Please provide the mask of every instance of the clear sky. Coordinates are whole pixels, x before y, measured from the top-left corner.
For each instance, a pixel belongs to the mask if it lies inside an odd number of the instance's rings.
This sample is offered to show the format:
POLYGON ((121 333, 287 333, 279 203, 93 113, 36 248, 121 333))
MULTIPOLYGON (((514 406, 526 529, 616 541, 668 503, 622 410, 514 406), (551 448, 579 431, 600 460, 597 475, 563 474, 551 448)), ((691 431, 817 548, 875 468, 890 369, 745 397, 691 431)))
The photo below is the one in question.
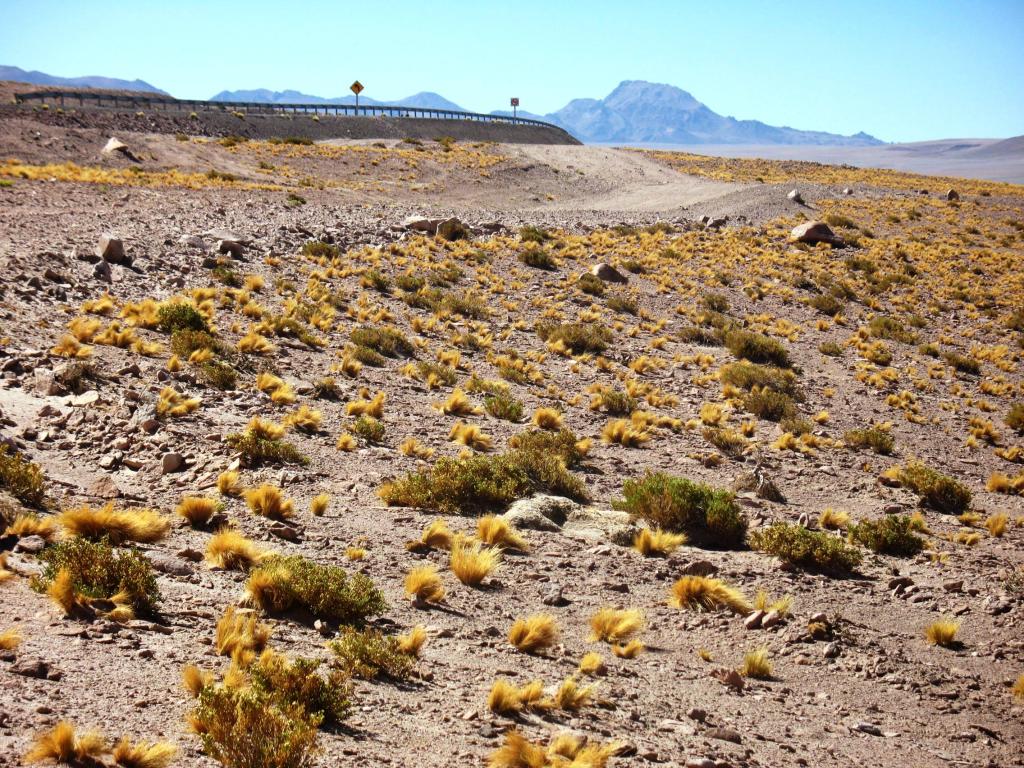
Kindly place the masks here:
POLYGON ((544 115, 576 97, 603 97, 626 78, 678 85, 721 114, 795 127, 848 134, 863 130, 889 142, 954 137, 1003 137, 1024 134, 1024 0, 863 0, 859 2, 759 0, 729 2, 669 0, 519 0, 515 2, 453 1, 210 0, 0 0, 0 63, 65 76, 96 75, 145 80, 181 98, 208 98, 222 89, 291 89, 322 96, 342 96, 356 77, 364 83, 367 96, 386 101, 429 89, 475 112, 506 108, 509 96, 520 96, 523 109, 544 115))

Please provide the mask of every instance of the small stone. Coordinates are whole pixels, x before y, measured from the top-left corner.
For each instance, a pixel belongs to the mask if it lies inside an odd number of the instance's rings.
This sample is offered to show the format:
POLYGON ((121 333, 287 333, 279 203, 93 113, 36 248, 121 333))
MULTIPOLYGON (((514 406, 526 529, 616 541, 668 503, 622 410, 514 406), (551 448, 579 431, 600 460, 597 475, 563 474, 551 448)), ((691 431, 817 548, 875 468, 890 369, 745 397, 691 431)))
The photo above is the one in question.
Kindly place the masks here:
POLYGON ((759 629, 762 625, 763 620, 765 616, 765 611, 761 610, 756 610, 746 617, 744 621, 744 625, 746 629, 751 630, 759 629))
POLYGON ((762 628, 769 628, 776 625, 782 620, 782 615, 777 611, 774 610, 766 612, 761 623, 762 628))
POLYGON ((735 729, 724 727, 716 727, 707 730, 704 735, 711 738, 730 742, 740 744, 742 740, 741 735, 735 729))
POLYGON ((717 765, 715 761, 709 758, 696 757, 686 759, 685 768, 717 768, 717 765))
POLYGON ((956 190, 951 188, 947 192, 945 196, 948 201, 956 201, 960 200, 960 195, 956 190))
POLYGON ((163 454, 161 460, 162 474, 174 473, 181 470, 185 464, 185 459, 181 454, 174 452, 168 452, 163 454))
POLYGON ((963 579, 948 581, 943 583, 943 588, 946 592, 959 593, 963 591, 963 579))
POLYGON ((826 645, 823 651, 823 656, 829 659, 838 657, 840 654, 840 646, 838 642, 834 641, 826 645))
POLYGON ((790 239, 794 241, 813 245, 822 242, 836 245, 842 242, 825 222, 817 221, 810 221, 797 226, 791 232, 790 239))
POLYGON ((20 538, 14 548, 14 552, 22 552, 28 554, 35 554, 42 551, 46 545, 46 541, 41 536, 35 535, 31 535, 20 538))
POLYGON ((880 728, 875 724, 864 722, 860 722, 855 725, 853 729, 870 735, 878 736, 882 736, 883 734, 880 728))
POLYGON ((103 234, 99 240, 96 249, 96 255, 106 262, 112 264, 130 264, 130 260, 127 256, 125 250, 124 245, 122 240, 110 234, 103 234))
POLYGON ((707 719, 707 714, 705 710, 698 708, 691 708, 686 713, 688 718, 695 720, 699 722, 703 722, 707 719))
POLYGON ((548 606, 561 607, 568 605, 571 602, 562 594, 563 590, 563 586, 553 583, 542 599, 543 604, 548 606))
POLYGON ((599 263, 590 268, 590 273, 605 282, 624 283, 628 283, 628 278, 626 277, 616 269, 607 263, 599 263))
POLYGON ((88 490, 89 495, 103 499, 113 499, 118 498, 122 495, 122 491, 111 477, 104 476, 99 478, 90 485, 88 490))
POLYGON ((798 190, 794 189, 787 194, 787 198, 791 201, 800 204, 804 204, 804 200, 801 194, 798 190))
POLYGON ((682 575, 711 576, 717 573, 719 569, 715 564, 708 560, 696 560, 685 565, 681 570, 682 575))

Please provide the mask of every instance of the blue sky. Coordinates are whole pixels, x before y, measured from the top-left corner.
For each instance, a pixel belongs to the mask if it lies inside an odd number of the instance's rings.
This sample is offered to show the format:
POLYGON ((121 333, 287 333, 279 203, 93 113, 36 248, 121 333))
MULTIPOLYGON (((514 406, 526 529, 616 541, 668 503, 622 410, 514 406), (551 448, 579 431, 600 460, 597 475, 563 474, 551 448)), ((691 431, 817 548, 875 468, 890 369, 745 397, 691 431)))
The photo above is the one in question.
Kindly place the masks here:
POLYGON ((604 97, 620 80, 641 79, 681 86, 719 113, 801 128, 850 133, 863 130, 891 142, 950 137, 1001 137, 1024 134, 1024 0, 960 2, 949 0, 707 2, 652 0, 571 2, 567 0, 364 2, 225 0, 221 2, 89 0, 0 0, 0 63, 66 76, 91 74, 145 80, 182 98, 208 98, 219 90, 248 88, 293 89, 322 96, 340 96, 355 77, 366 85, 365 95, 384 101, 431 89, 475 112, 507 107, 509 96, 520 96, 523 108, 541 114, 558 109, 573 97, 604 97))

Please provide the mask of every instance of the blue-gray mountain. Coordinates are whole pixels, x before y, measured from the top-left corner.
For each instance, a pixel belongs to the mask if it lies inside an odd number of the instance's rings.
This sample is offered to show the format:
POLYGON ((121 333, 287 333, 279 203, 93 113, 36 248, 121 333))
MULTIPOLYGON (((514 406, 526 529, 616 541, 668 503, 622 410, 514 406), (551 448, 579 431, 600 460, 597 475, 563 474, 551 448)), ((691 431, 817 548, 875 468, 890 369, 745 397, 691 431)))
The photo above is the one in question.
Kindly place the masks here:
POLYGON ((561 109, 542 118, 566 129, 585 142, 615 142, 693 144, 779 144, 868 146, 882 144, 879 140, 865 133, 846 136, 823 132, 771 126, 756 120, 739 120, 717 114, 687 92, 673 86, 642 81, 623 81, 604 99, 575 99, 561 109))
MULTIPOLYGON (((310 104, 355 104, 355 98, 353 94, 330 98, 315 96, 292 90, 274 91, 263 89, 222 91, 212 97, 210 101, 227 102, 240 102, 310 104)), ((362 106, 385 105, 467 111, 462 107, 433 92, 420 92, 402 99, 391 101, 380 101, 363 96, 358 100, 362 106)))
POLYGON ((73 87, 86 87, 116 90, 139 91, 168 95, 167 93, 144 81, 137 79, 131 81, 100 76, 66 77, 60 77, 37 71, 27 71, 17 67, 0 65, 0 80, 5 80, 42 85, 73 87))

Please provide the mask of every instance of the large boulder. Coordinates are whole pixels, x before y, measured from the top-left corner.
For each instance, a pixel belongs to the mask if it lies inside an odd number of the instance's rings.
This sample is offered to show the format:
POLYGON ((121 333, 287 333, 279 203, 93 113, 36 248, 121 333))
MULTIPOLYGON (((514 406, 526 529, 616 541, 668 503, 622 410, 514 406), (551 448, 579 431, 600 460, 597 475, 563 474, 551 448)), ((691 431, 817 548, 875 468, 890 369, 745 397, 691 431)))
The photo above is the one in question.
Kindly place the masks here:
POLYGON ((791 231, 791 240, 808 244, 816 244, 822 242, 828 243, 833 245, 842 243, 841 239, 836 236, 831 229, 825 222, 817 221, 810 221, 797 226, 791 231))
POLYGON ((627 283, 629 279, 613 267, 606 263, 598 263, 591 268, 590 273, 605 282, 622 283, 627 283))
POLYGON ((438 223, 435 230, 436 236, 448 241, 454 241, 469 238, 471 233, 468 227, 461 221, 457 218, 449 218, 438 223))
POLYGON ((96 254, 103 261, 112 264, 127 265, 131 263, 130 259, 127 255, 122 240, 109 233, 105 233, 100 238, 97 244, 96 250, 96 254))
POLYGON ((548 495, 538 495, 515 502, 502 517, 518 529, 523 529, 560 532, 564 535, 588 541, 610 541, 621 546, 630 546, 639 529, 627 513, 613 510, 606 510, 579 504, 567 498, 548 495))
POLYGON ((439 224, 444 220, 440 219, 432 219, 419 215, 414 215, 406 218, 401 224, 404 229, 431 235, 436 235, 439 224))
POLYGON ((519 529, 554 531, 559 531, 573 512, 582 507, 577 503, 565 497, 539 494, 532 497, 515 501, 502 517, 515 527, 519 529))
POLYGON ((804 204, 804 199, 801 194, 797 189, 793 189, 786 195, 789 200, 798 204, 804 204))

